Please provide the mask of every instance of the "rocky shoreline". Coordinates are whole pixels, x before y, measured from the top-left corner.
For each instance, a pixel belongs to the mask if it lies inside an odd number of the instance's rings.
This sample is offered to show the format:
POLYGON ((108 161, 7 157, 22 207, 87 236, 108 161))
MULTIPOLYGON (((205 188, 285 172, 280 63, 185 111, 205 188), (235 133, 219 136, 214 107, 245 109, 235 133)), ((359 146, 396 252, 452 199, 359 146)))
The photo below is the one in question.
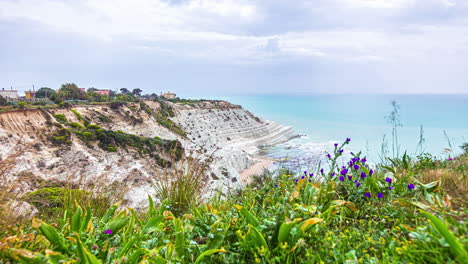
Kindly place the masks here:
MULTIPOLYGON (((136 208, 146 207, 147 195, 155 195, 154 182, 158 180, 161 170, 155 169, 154 160, 131 149, 120 148, 113 152, 102 150, 97 143, 83 141, 79 136, 71 135, 69 143, 62 145, 53 144, 50 139, 51 135, 67 128, 56 121, 54 116, 62 115, 69 124, 81 124, 84 119, 91 123, 110 131, 119 131, 146 139, 159 138, 163 140, 178 140, 188 153, 196 153, 197 158, 204 159, 211 155, 212 161, 206 171, 209 177, 207 197, 220 190, 225 194, 242 187, 246 182, 246 173, 259 173, 272 162, 258 157, 262 146, 282 143, 298 136, 292 128, 257 117, 240 106, 223 101, 204 101, 188 104, 166 102, 174 112, 171 120, 186 132, 185 136, 180 135, 161 125, 155 117, 161 110, 160 103, 153 101, 145 101, 141 103, 128 103, 114 109, 108 105, 84 105, 76 106, 71 109, 61 108, 47 110, 35 109, 0 113, 0 160, 4 160, 13 154, 18 153, 5 175, 10 180, 26 179, 25 174, 30 178, 41 179, 47 182, 59 182, 69 180, 76 182, 94 182, 105 179, 105 185, 124 184, 126 191, 123 202, 127 205, 136 208)), ((34 190, 40 187, 33 181, 25 181, 23 192, 34 190)))

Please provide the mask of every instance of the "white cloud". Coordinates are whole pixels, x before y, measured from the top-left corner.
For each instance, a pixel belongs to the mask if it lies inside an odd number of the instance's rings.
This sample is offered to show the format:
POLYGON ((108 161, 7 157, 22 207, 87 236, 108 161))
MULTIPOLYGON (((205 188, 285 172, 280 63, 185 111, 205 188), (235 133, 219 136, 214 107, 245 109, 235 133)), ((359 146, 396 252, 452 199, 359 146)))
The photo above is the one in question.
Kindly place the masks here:
MULTIPOLYGON (((251 34, 249 29, 258 23, 263 22, 271 15, 264 7, 275 3, 270 1, 200 0, 186 1, 176 4, 160 0, 97 0, 75 1, 41 0, 2 1, 0 8, 0 19, 12 18, 32 20, 48 26, 54 31, 72 32, 105 41, 110 45, 121 46, 177 56, 208 60, 242 62, 282 61, 300 57, 341 61, 397 61, 404 59, 451 54, 464 52, 468 49, 465 44, 468 40, 468 30, 464 25, 465 20, 445 25, 406 24, 399 26, 395 19, 401 13, 410 13, 414 11, 412 7, 421 5, 422 1, 427 1, 430 7, 445 7, 451 10, 454 6, 463 8, 468 6, 459 0, 318 0, 316 5, 300 2, 304 9, 305 14, 312 10, 322 16, 314 19, 349 21, 353 26, 341 23, 334 27, 324 29, 303 27, 299 25, 288 32, 273 34, 251 34), (371 14, 375 16, 374 20, 352 24, 371 14), (392 23, 398 26, 387 27, 392 23)), ((271 27, 277 26, 288 21, 273 21, 271 27)), ((284 19, 292 18, 290 13, 284 19)))

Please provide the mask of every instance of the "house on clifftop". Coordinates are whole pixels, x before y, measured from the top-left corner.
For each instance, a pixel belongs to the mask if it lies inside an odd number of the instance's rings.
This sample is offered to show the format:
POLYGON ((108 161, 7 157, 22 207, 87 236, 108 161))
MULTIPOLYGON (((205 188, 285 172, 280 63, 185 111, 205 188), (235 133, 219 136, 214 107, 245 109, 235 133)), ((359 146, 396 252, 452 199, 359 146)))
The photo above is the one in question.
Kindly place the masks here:
POLYGON ((175 93, 167 92, 161 95, 161 97, 164 97, 166 99, 175 99, 176 95, 175 93))
POLYGON ((9 89, 11 90, 5 90, 5 88, 2 88, 0 91, 0 96, 8 100, 17 100, 19 98, 17 90, 9 89))

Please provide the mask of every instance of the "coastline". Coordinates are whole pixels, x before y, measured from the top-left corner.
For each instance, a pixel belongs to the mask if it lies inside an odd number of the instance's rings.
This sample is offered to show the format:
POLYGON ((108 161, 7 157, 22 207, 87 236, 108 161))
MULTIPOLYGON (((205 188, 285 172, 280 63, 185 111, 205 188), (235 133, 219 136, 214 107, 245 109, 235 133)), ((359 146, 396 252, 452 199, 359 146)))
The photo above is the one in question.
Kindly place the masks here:
POLYGON ((274 164, 274 160, 264 156, 257 156, 253 158, 255 162, 254 164, 239 173, 240 175, 240 180, 243 185, 249 184, 251 181, 253 176, 257 175, 262 174, 265 169, 270 169, 272 168, 274 164))

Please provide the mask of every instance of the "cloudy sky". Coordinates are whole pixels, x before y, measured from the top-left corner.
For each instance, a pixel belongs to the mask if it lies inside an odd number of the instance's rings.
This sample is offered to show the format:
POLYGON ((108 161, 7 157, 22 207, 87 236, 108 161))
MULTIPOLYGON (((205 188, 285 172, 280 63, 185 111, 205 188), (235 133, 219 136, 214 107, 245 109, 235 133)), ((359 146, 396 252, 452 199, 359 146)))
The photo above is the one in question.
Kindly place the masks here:
POLYGON ((80 87, 117 88, 141 88, 147 92, 174 91, 183 96, 215 94, 282 93, 468 93, 468 0, 257 0, 9 0, 0 0, 0 87, 25 87, 31 84, 56 88, 63 82, 76 82, 80 87))

